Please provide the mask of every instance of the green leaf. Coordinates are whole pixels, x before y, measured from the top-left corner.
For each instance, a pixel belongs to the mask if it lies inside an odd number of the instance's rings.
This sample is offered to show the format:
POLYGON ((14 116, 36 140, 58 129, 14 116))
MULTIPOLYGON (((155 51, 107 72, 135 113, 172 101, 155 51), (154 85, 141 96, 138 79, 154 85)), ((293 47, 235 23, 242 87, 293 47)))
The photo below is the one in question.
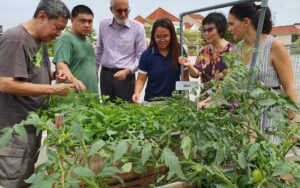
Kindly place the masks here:
POLYGON ((142 165, 134 165, 133 169, 135 173, 137 173, 141 174, 146 172, 146 170, 144 166, 142 165))
POLYGON ((277 101, 269 98, 267 99, 257 101, 259 102, 257 103, 261 106, 270 106, 275 104, 276 102, 277 101))
POLYGON ((140 140, 144 140, 145 138, 144 133, 141 131, 139 135, 138 136, 138 137, 140 140))
POLYGON ((178 159, 174 152, 168 148, 166 146, 166 149, 165 147, 161 156, 161 160, 165 162, 165 164, 169 167, 168 178, 167 176, 168 181, 175 173, 179 178, 184 179, 186 179, 183 173, 178 159))
POLYGON ((61 111, 65 112, 63 111, 68 111, 68 110, 73 108, 73 105, 71 104, 58 104, 60 105, 52 109, 57 112, 61 111))
POLYGON ((244 152, 242 152, 238 154, 238 163, 241 168, 244 169, 246 168, 247 164, 246 158, 244 152))
POLYGON ((89 168, 80 166, 76 166, 78 167, 75 167, 72 169, 74 173, 75 172, 78 176, 88 177, 90 177, 94 176, 94 173, 89 168))
POLYGON ((216 174, 215 169, 214 170, 213 166, 202 166, 204 167, 199 166, 198 168, 200 168, 198 169, 202 171, 203 169, 204 168, 208 173, 212 175, 216 174))
POLYGON ((81 124, 75 123, 77 124, 73 124, 71 128, 72 133, 79 139, 82 140, 83 138, 83 132, 84 134, 83 128, 81 124))
POLYGON ((88 156, 91 156, 98 152, 105 144, 106 143, 102 140, 98 140, 97 142, 93 143, 89 152, 88 156))
POLYGON ((120 142, 116 145, 115 149, 114 158, 114 162, 115 162, 121 158, 128 150, 128 145, 126 141, 124 140, 120 142))
MULTIPOLYGON (((52 185, 59 179, 60 175, 60 173, 55 173, 47 176, 43 176, 43 179, 39 178, 41 179, 36 179, 34 183, 29 187, 32 188, 42 188, 40 187, 47 188, 52 188, 52 185)), ((39 176, 38 174, 37 178, 39 176)))
POLYGON ((139 144, 139 141, 136 140, 132 142, 134 143, 131 144, 131 151, 133 151, 138 148, 139 144))
POLYGON ((216 184, 216 188, 232 188, 232 186, 228 185, 224 183, 225 184, 216 184))
POLYGON ((31 112, 28 116, 24 124, 27 125, 34 125, 36 128, 37 126, 42 124, 41 119, 40 120, 39 115, 33 112, 31 112))
POLYGON ((13 127, 15 132, 19 135, 22 139, 27 140, 27 134, 26 129, 25 129, 23 124, 15 124, 17 125, 13 125, 15 126, 13 127))
POLYGON ((251 90, 250 96, 252 97, 256 97, 265 92, 260 88, 255 88, 252 92, 251 90))
POLYGON ((300 186, 300 177, 295 177, 295 180, 297 188, 299 188, 300 186))
POLYGON ((130 172, 132 168, 132 163, 130 162, 126 163, 121 167, 121 169, 124 173, 125 172, 130 172))
POLYGON ((115 167, 106 167, 108 168, 104 168, 102 172, 97 175, 100 177, 108 177, 114 175, 118 173, 122 173, 123 172, 119 169, 115 167))
POLYGON ((220 145, 217 151, 215 159, 214 164, 219 165, 223 162, 226 154, 226 149, 224 145, 220 145))
POLYGON ((248 183, 249 185, 250 180, 248 175, 246 173, 245 175, 239 176, 237 182, 238 187, 247 187, 248 183))
POLYGON ((231 188, 233 187, 226 184, 216 184, 216 186, 215 184, 216 188, 231 188))
POLYGON ((117 132, 116 131, 108 130, 107 131, 107 135, 110 136, 117 134, 117 132))
POLYGON ((224 97, 225 96, 220 96, 222 97, 217 97, 216 100, 222 103, 222 104, 230 106, 231 104, 231 103, 227 101, 224 97))
POLYGON ((40 173, 35 174, 37 173, 33 173, 28 179, 25 180, 26 183, 34 184, 32 183, 38 182, 45 178, 45 174, 42 172, 43 173, 38 172, 40 173))
POLYGON ((5 128, 0 131, 4 133, 2 135, 1 133, 0 142, 0 149, 6 145, 11 139, 12 137, 13 129, 11 128, 5 128))
POLYGON ((271 176, 273 177, 275 176, 279 176, 289 172, 290 170, 289 165, 288 167, 288 163, 284 162, 285 163, 278 164, 275 168, 271 176))
POLYGON ((144 165, 146 163, 150 156, 151 152, 152 145, 148 143, 148 145, 147 143, 144 147, 143 145, 142 154, 142 165, 144 165))
POLYGON ((260 148, 260 144, 256 143, 254 144, 252 144, 249 149, 247 156, 248 161, 250 161, 254 159, 258 154, 258 152, 257 152, 260 148))
POLYGON ((185 159, 187 159, 187 161, 190 157, 192 146, 192 140, 189 136, 185 136, 182 141, 181 146, 181 148, 183 152, 185 159))
POLYGON ((283 107, 296 112, 299 111, 299 107, 292 102, 288 102, 290 103, 284 103, 282 107, 283 107))
POLYGON ((55 181, 51 180, 41 180, 43 181, 39 181, 39 182, 34 184, 29 187, 32 188, 42 188, 40 187, 47 188, 52 188, 53 183, 55 183, 55 181))
POLYGON ((194 88, 191 89, 191 93, 193 96, 197 96, 197 90, 194 88))
POLYGON ((77 178, 73 178, 72 176, 68 174, 67 179, 66 177, 66 181, 70 186, 76 188, 74 187, 79 187, 80 183, 80 182, 77 178))

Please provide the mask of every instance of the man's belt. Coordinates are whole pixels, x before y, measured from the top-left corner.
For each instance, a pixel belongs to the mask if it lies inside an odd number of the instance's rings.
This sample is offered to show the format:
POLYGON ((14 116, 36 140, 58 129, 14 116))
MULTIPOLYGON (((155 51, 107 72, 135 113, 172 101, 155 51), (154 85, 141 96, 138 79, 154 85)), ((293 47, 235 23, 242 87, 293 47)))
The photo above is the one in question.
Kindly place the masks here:
POLYGON ((110 72, 115 73, 121 70, 125 70, 122 68, 110 68, 103 66, 102 65, 102 69, 105 71, 106 71, 110 72))

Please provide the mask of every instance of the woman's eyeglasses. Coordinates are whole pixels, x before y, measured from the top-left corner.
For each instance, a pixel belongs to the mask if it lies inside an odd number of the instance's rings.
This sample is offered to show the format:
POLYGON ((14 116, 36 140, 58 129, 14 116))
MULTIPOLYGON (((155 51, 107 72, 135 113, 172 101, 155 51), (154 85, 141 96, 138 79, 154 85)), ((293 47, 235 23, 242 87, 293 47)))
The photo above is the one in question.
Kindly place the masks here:
POLYGON ((124 12, 126 14, 128 14, 130 12, 130 8, 126 8, 128 9, 115 9, 115 10, 118 14, 122 14, 124 12))
POLYGON ((202 31, 204 33, 208 32, 209 33, 213 31, 215 29, 212 27, 210 28, 203 28, 202 31))
POLYGON ((171 37, 168 35, 156 35, 158 36, 154 36, 155 40, 159 41, 166 40, 167 40, 171 37))

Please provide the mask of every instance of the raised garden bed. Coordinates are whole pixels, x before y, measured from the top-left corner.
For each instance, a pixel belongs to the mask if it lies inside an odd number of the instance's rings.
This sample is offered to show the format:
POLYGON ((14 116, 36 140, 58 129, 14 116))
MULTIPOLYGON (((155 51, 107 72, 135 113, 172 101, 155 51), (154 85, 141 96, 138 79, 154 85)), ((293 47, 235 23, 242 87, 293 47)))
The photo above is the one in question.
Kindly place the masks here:
POLYGON ((259 83, 249 83, 246 69, 240 66, 236 67, 229 67, 230 70, 222 82, 211 83, 211 88, 206 94, 211 96, 214 105, 207 109, 196 110, 196 104, 179 95, 166 99, 166 103, 147 106, 142 106, 126 103, 111 103, 103 99, 100 101, 99 97, 81 93, 73 93, 66 97, 52 98, 51 107, 38 114, 32 112, 27 120, 11 129, 7 129, 3 143, 9 140, 9 134, 14 130, 25 138, 24 127, 28 124, 36 126, 39 131, 47 131, 48 135, 44 143, 48 147, 47 154, 47 160, 36 168, 35 174, 28 180, 34 188, 58 186, 63 188, 76 187, 106 187, 110 186, 121 187, 146 187, 151 182, 155 186, 181 181, 186 182, 192 182, 199 187, 266 187, 272 184, 278 187, 293 187, 300 186, 300 166, 298 162, 285 160, 285 156, 291 148, 300 141, 300 129, 299 124, 288 125, 287 110, 299 112, 299 108, 286 97, 272 91, 259 83), (261 114, 266 113, 275 121, 276 131, 261 132, 258 126, 261 114), (58 113, 64 115, 63 124, 60 129, 53 126, 54 116, 58 113), (282 138, 281 144, 275 144, 270 141, 269 136, 277 136, 282 138), (282 180, 281 176, 288 173, 293 176, 294 182, 282 180), (169 168, 166 174, 158 175, 157 171, 163 167, 169 168), (249 135, 249 130, 255 133, 255 140, 249 135), (250 91, 245 89, 250 85, 255 88, 250 91), (100 166, 91 165, 91 160, 100 166), (269 109, 275 108, 279 110, 274 112, 269 109), (99 156, 101 161, 93 156, 99 156), (174 136, 174 132, 179 133, 174 136))

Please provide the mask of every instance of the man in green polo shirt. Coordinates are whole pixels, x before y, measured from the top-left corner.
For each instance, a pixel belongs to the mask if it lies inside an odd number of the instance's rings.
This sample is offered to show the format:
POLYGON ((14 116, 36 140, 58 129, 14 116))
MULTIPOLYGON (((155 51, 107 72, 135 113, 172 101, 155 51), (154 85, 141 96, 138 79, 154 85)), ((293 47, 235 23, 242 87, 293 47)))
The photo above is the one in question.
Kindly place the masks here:
POLYGON ((81 91, 86 91, 93 93, 98 93, 97 78, 96 71, 95 56, 95 52, 92 45, 90 40, 87 36, 91 31, 93 27, 93 20, 94 16, 92 10, 88 7, 84 5, 76 5, 71 12, 71 19, 72 25, 70 30, 65 32, 57 39, 55 47, 55 55, 53 59, 53 63, 57 65, 57 70, 61 69, 68 73, 68 78, 69 82, 74 83, 77 89, 81 91))

